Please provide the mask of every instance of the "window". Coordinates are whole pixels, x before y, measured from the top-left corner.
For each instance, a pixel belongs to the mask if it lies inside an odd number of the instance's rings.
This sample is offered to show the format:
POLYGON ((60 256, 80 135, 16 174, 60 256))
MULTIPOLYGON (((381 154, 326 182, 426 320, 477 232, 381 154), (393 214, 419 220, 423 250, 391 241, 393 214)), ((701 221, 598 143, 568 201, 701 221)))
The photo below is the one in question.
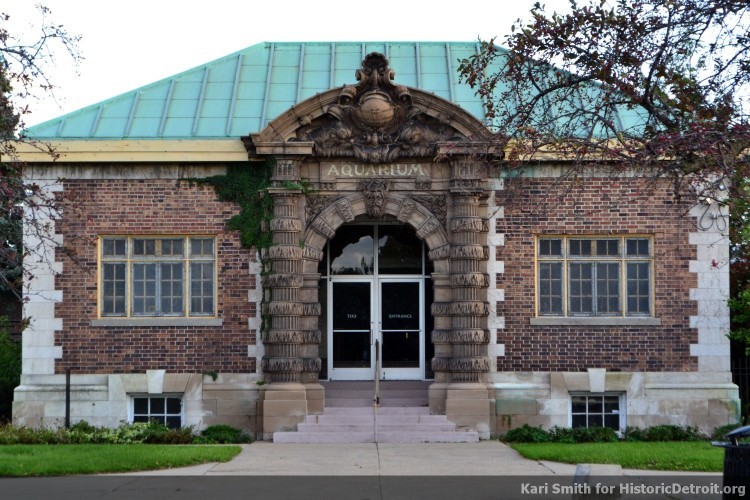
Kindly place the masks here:
POLYGON ((102 317, 209 317, 215 315, 215 239, 211 237, 102 237, 101 242, 101 260, 100 313, 102 317))
POLYGON ((571 428, 586 427, 607 427, 617 431, 625 428, 624 415, 620 410, 623 396, 619 394, 578 394, 576 395, 571 395, 571 428))
POLYGON ((599 316, 603 317, 652 316, 652 240, 646 237, 538 237, 537 254, 537 312, 539 316, 599 316))
POLYGON ((158 397, 133 397, 132 400, 133 405, 132 422, 146 422, 155 421, 174 429, 182 427, 182 401, 180 397, 174 396, 170 396, 164 397, 160 396, 158 397))

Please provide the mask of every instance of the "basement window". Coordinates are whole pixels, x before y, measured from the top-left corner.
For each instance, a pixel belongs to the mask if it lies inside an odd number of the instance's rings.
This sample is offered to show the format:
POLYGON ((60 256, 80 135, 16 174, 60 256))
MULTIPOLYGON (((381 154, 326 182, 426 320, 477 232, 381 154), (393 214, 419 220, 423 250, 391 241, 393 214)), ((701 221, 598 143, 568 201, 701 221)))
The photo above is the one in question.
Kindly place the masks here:
POLYGON ((182 415, 183 411, 182 399, 178 396, 134 396, 132 399, 132 422, 149 422, 154 421, 176 430, 182 426, 182 415))
POLYGON ((621 411, 624 406, 624 394, 596 393, 580 393, 578 394, 571 394, 570 405, 571 427, 574 428, 584 427, 588 428, 593 427, 606 427, 619 431, 625 428, 625 416, 623 411, 621 411))

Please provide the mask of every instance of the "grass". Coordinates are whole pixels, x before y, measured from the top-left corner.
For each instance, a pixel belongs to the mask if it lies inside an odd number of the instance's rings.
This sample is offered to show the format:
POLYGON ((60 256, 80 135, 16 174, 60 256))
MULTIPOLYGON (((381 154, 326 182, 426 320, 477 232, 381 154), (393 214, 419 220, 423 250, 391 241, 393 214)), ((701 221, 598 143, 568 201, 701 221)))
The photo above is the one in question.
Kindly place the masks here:
POLYGON ((551 443, 515 443, 509 444, 523 456, 530 459, 567 463, 618 464, 625 468, 648 470, 708 472, 721 472, 723 468, 724 448, 713 447, 707 442, 618 442, 616 443, 583 443, 573 444, 551 443))
POLYGON ((62 475, 130 472, 189 466, 210 462, 226 462, 241 452, 241 446, 123 444, 112 445, 102 444, 72 444, 70 445, 8 445, 0 446, 0 476, 10 477, 41 476, 57 476, 62 475))

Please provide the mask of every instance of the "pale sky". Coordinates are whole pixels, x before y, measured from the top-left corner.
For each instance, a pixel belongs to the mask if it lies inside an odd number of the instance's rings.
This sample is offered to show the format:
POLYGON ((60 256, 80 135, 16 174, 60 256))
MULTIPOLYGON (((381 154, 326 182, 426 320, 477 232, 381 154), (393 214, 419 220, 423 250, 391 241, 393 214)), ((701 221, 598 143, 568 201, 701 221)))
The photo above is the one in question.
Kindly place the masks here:
MULTIPOLYGON (((33 125, 145 85, 264 41, 472 41, 494 37, 501 44, 513 21, 520 17, 528 19, 528 13, 535 0, 480 0, 438 1, 380 0, 376 2, 352 2, 325 0, 214 0, 203 2, 192 0, 130 0, 123 2, 100 0, 39 0, 52 11, 52 19, 70 32, 83 35, 79 47, 85 59, 78 67, 76 76, 68 58, 58 57, 58 64, 48 70, 57 88, 58 103, 50 99, 28 103, 33 114, 26 116, 26 126, 33 125)), ((9 29, 15 33, 38 34, 32 23, 38 22, 33 0, 0 0, 0 11, 11 15, 9 29)), ((568 0, 541 0, 548 10, 561 12, 568 9, 568 0)))

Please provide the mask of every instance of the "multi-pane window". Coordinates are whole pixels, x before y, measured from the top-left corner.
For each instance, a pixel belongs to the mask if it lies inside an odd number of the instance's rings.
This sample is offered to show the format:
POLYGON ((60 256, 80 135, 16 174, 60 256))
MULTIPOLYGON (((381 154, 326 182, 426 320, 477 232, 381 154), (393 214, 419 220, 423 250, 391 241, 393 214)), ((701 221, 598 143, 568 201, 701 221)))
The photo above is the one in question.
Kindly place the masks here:
POLYGON ((100 309, 102 317, 198 317, 215 316, 215 237, 118 237, 103 237, 101 241, 101 286, 100 309))
POLYGON ((581 394, 577 395, 571 395, 571 425, 573 428, 584 427, 607 427, 617 431, 621 430, 624 426, 622 419, 623 416, 620 410, 622 396, 615 394, 581 394))
POLYGON ((133 422, 146 422, 155 421, 164 425, 170 428, 180 428, 182 425, 182 400, 178 397, 173 397, 152 396, 148 397, 133 397, 133 422))
POLYGON ((537 253, 537 292, 538 314, 542 316, 652 316, 652 240, 646 237, 572 237, 556 236, 538 238, 537 253))

